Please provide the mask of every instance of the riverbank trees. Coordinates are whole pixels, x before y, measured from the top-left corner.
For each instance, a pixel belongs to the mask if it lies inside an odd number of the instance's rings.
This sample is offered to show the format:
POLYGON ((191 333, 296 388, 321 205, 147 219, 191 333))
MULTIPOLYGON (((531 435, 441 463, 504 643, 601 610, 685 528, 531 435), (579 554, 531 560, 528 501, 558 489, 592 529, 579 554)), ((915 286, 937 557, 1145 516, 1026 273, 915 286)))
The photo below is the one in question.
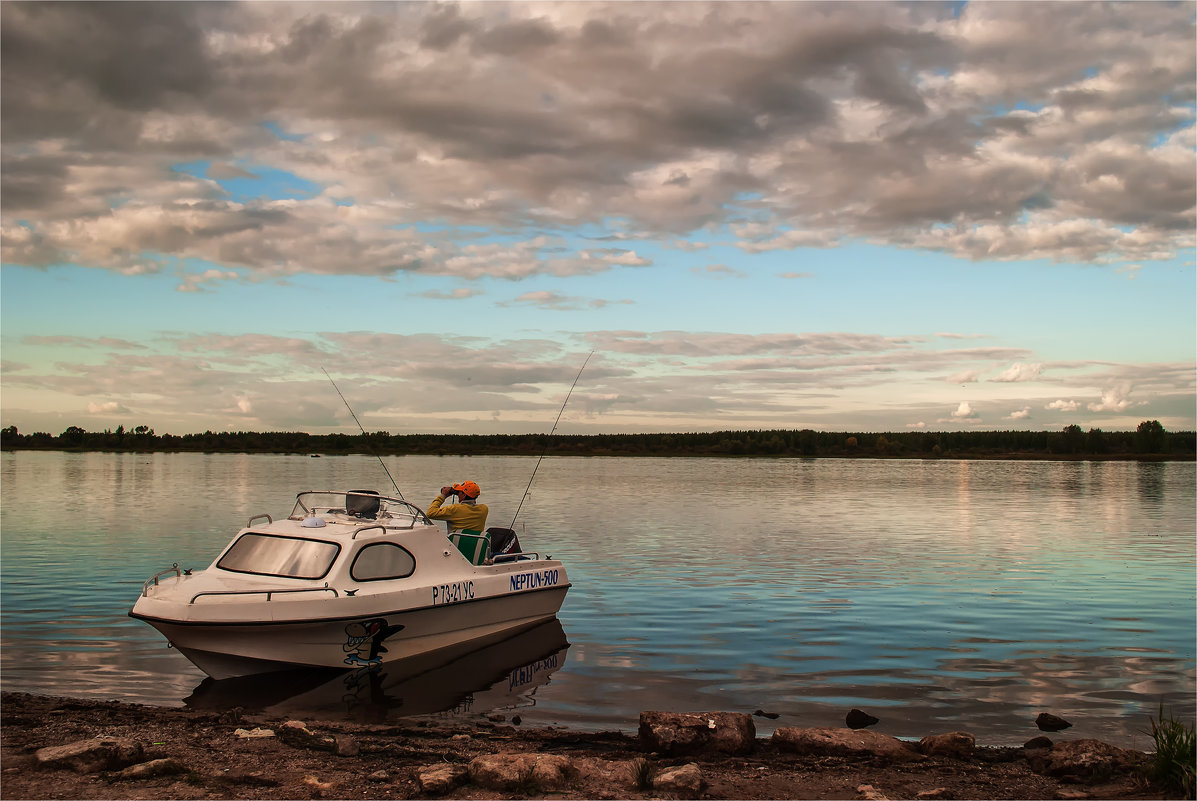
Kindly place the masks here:
POLYGON ((157 434, 148 426, 91 432, 72 425, 56 436, 45 432, 23 434, 11 426, 0 431, 0 447, 7 450, 46 450, 140 452, 211 452, 410 455, 495 455, 738 456, 900 458, 1159 459, 1193 460, 1197 454, 1196 432, 1167 432, 1157 420, 1141 422, 1135 431, 1105 431, 1070 425, 1060 431, 830 432, 807 429, 737 430, 711 432, 579 435, 515 434, 393 434, 383 431, 355 435, 296 432, 206 432, 186 435, 157 434))

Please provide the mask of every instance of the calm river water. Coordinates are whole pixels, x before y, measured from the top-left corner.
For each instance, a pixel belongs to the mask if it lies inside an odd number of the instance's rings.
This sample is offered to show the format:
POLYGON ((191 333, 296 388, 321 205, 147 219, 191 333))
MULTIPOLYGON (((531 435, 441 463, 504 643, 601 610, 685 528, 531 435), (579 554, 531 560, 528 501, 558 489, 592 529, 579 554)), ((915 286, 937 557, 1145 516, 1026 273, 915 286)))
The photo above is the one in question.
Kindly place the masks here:
MULTIPOLYGON (((1034 716, 1048 710, 1075 723, 1062 737, 1092 737, 1145 749, 1148 719, 1161 705, 1190 722, 1195 708, 1197 482, 1194 463, 1011 462, 661 458, 550 458, 542 463, 518 524, 524 546, 563 559, 574 582, 556 623, 424 675, 297 677, 294 684, 227 688, 210 682, 148 626, 126 616, 146 577, 171 564, 203 568, 252 514, 286 515, 299 490, 390 486, 376 458, 192 454, 82 454, 11 452, 0 455, 1 674, 3 689, 205 708, 240 705, 334 717, 465 716, 518 712, 526 724, 634 730, 640 710, 771 712, 779 718, 755 717, 759 736, 780 725, 837 726, 854 706, 880 717, 877 729, 903 738, 966 729, 990 746, 1020 744, 1036 734, 1034 716)), ((407 498, 423 505, 446 483, 477 480, 491 509, 490 525, 507 526, 536 463, 532 457, 392 457, 385 460, 407 498)))

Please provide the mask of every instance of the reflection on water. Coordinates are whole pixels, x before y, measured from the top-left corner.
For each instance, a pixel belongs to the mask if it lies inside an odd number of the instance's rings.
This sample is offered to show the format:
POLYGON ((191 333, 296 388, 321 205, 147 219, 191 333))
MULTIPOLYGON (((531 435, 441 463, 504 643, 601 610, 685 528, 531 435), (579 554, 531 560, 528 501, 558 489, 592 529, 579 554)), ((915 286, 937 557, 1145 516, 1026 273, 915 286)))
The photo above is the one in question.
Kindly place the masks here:
POLYGON ((1147 506, 1157 506, 1162 505, 1165 495, 1165 472, 1168 466, 1163 463, 1143 463, 1137 473, 1137 484, 1141 501, 1147 506))
POLYGON ((222 680, 204 679, 184 701, 189 708, 221 711, 234 708, 321 719, 347 719, 378 724, 397 717, 443 713, 451 717, 535 705, 535 691, 563 666, 569 644, 559 621, 554 619, 514 636, 482 647, 462 647, 424 657, 364 667, 353 671, 318 669, 303 670, 222 680))
MULTIPOLYGON (((777 722, 756 721, 763 735, 774 725, 839 725, 851 706, 872 710, 888 734, 912 736, 965 728, 987 744, 1019 744, 1037 733, 1031 721, 1042 710, 1073 720, 1068 735, 1144 747, 1148 718, 1162 702, 1183 719, 1194 715, 1197 493, 1193 463, 995 462, 760 459, 551 458, 542 464, 520 518, 520 542, 566 561, 573 585, 559 616, 570 643, 569 658, 521 715, 529 723, 632 730, 641 709, 772 711, 777 722)), ((229 455, 7 453, 0 455, 2 670, 4 688, 172 705, 200 703, 212 693, 200 673, 149 628, 126 615, 144 579, 172 563, 202 569, 252 514, 286 514, 298 490, 380 486, 387 482, 374 458, 229 455)), ((474 715, 488 675, 468 687, 438 684, 465 668, 414 675, 360 676, 352 688, 340 676, 273 702, 283 707, 305 697, 329 715, 407 715, 428 698, 475 698, 474 715)), ((467 479, 480 483, 496 524, 506 525, 527 483, 535 457, 402 457, 387 463, 408 498, 424 505, 441 485, 467 479)), ((507 676, 520 660, 500 665, 507 676)))

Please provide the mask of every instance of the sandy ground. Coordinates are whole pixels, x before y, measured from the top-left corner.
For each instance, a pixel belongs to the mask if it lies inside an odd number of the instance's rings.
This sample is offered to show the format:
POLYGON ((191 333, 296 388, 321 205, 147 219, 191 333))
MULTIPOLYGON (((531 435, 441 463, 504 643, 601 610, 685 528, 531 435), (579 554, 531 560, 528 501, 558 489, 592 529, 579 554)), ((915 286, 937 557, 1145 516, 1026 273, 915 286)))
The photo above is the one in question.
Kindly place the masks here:
POLYGON ((1034 773, 1020 748, 977 748, 970 759, 934 758, 911 764, 888 764, 877 760, 793 755, 780 752, 763 736, 751 755, 668 757, 645 753, 637 737, 617 732, 587 733, 516 726, 509 720, 466 727, 399 721, 394 726, 306 721, 312 730, 351 742, 353 754, 344 756, 287 743, 276 737, 239 739, 236 729, 279 728, 285 720, 235 711, 220 714, 118 703, 5 693, 0 700, 0 793, 4 799, 179 799, 420 798, 439 797, 422 791, 418 773, 429 765, 466 764, 481 754, 536 753, 566 756, 578 771, 565 788, 547 791, 530 783, 516 791, 496 791, 468 782, 438 796, 467 799, 532 798, 670 798, 676 793, 637 790, 631 771, 632 760, 646 758, 658 769, 695 762, 708 785, 697 797, 736 799, 901 799, 928 798, 987 799, 1161 798, 1132 771, 1102 777, 1098 783, 1071 783, 1034 773), (146 759, 170 758, 182 767, 179 773, 147 779, 123 779, 114 771, 87 774, 38 764, 37 750, 99 736, 127 738, 143 745, 146 759))

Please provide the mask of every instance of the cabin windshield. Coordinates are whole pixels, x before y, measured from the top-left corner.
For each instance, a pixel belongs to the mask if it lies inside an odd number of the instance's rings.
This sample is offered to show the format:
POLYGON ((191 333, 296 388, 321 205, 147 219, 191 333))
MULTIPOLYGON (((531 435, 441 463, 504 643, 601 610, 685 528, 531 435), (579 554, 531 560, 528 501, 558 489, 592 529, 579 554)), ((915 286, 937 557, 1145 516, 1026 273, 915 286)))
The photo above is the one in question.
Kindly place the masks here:
POLYGON ((332 542, 254 533, 250 532, 242 535, 226 552, 217 563, 218 568, 234 572, 303 579, 319 579, 328 573, 340 550, 340 546, 332 542))
POLYGON ((290 516, 291 520, 302 520, 310 516, 340 518, 348 518, 354 521, 384 521, 387 527, 413 528, 416 523, 427 523, 427 519, 420 508, 402 499, 384 495, 372 490, 351 490, 347 491, 308 491, 297 494, 296 504, 290 516))

